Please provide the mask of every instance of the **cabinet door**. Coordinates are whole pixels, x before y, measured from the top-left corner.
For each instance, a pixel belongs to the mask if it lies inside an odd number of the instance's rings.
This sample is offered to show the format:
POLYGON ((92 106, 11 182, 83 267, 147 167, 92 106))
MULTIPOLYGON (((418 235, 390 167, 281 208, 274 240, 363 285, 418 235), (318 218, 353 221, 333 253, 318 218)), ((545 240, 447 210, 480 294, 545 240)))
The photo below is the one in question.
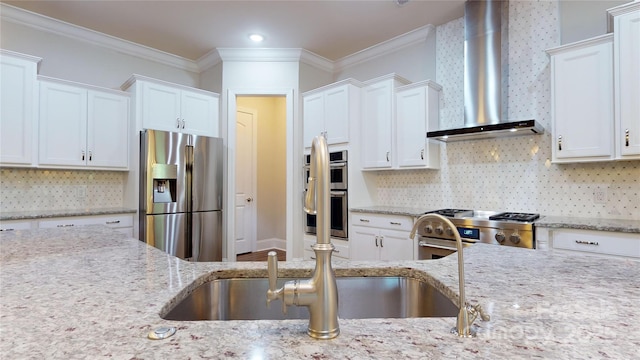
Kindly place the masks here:
POLYGON ((614 37, 615 50, 614 48, 616 89, 616 122, 617 126, 616 141, 619 151, 619 157, 627 159, 640 159, 640 64, 640 11, 635 11, 615 17, 614 22, 615 26, 614 37))
POLYGON ((180 111, 180 90, 175 88, 158 84, 147 82, 141 82, 142 90, 142 128, 177 132, 183 128, 184 124, 182 121, 180 111))
POLYGON ((420 87, 396 93, 396 115, 397 153, 398 167, 411 167, 424 166, 425 162, 426 128, 427 109, 426 106, 426 88, 420 87))
POLYGON ((36 154, 32 154, 32 145, 36 140, 32 138, 35 125, 35 117, 37 93, 36 70, 38 64, 34 62, 2 55, 0 59, 0 163, 16 165, 31 165, 36 154))
POLYGON ((39 132, 40 136, 39 161, 40 165, 85 166, 87 157, 86 139, 87 127, 87 90, 69 85, 40 81, 40 117, 39 132))
POLYGON ((182 90, 181 95, 181 127, 184 132, 197 135, 210 136, 216 136, 218 127, 217 121, 218 105, 218 99, 208 95, 190 91, 182 90))
POLYGON ((88 141, 87 147, 88 151, 87 165, 94 167, 102 167, 128 169, 128 155, 129 143, 128 139, 129 129, 129 98, 125 96, 90 90, 88 93, 88 129, 87 133, 88 141))
POLYGON ((393 114, 392 97, 392 93, 393 89, 391 80, 369 85, 364 88, 364 102, 361 133, 362 134, 361 141, 363 168, 388 168, 392 166, 392 151, 392 118, 393 114))
POLYGON ((349 116, 350 112, 349 89, 349 85, 345 85, 332 89, 326 90, 324 100, 324 119, 326 135, 328 144, 347 143, 349 142, 349 126, 350 120, 349 116))
POLYGON ((414 248, 413 240, 409 238, 409 233, 403 231, 381 230, 379 243, 380 247, 380 260, 390 261, 403 260, 413 260, 414 256, 413 254, 414 248))
POLYGON ((553 151, 553 159, 560 161, 572 160, 583 161, 612 159, 614 154, 613 139, 613 83, 612 58, 613 50, 611 41, 606 41, 554 55, 552 59, 553 63, 553 126, 554 132, 553 151))
POLYGON ((349 239, 350 247, 350 260, 379 260, 379 245, 378 240, 379 230, 374 228, 370 228, 357 226, 353 226, 349 239))
POLYGON ((310 148, 313 138, 325 130, 324 119, 324 93, 318 93, 310 95, 304 97, 303 102, 303 139, 305 147, 310 148))

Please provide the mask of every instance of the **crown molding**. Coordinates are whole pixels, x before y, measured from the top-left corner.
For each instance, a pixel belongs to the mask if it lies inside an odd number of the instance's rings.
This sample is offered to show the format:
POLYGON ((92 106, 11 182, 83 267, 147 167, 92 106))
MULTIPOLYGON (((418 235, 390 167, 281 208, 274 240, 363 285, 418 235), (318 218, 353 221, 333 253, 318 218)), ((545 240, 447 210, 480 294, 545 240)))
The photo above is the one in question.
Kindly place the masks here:
POLYGON ((85 42, 98 45, 115 51, 160 63, 192 72, 199 72, 198 65, 194 61, 149 47, 102 33, 86 28, 72 24, 39 14, 25 10, 2 3, 0 6, 0 16, 2 20, 27 26, 33 28, 85 42))
POLYGON ((342 58, 336 61, 332 61, 307 50, 299 48, 287 48, 277 49, 261 48, 257 49, 243 48, 221 48, 213 49, 195 61, 146 46, 52 18, 2 3, 0 3, 0 16, 2 20, 19 24, 107 48, 125 54, 156 62, 188 71, 199 73, 224 61, 246 61, 269 62, 292 61, 301 62, 328 72, 334 73, 344 69, 394 52, 402 48, 422 42, 435 33, 435 26, 427 25, 383 42, 342 58))
POLYGON ((436 27, 430 24, 411 31, 365 49, 337 60, 334 64, 334 71, 337 72, 345 69, 373 59, 379 57, 390 54, 402 48, 423 42, 430 36, 435 34, 436 27))

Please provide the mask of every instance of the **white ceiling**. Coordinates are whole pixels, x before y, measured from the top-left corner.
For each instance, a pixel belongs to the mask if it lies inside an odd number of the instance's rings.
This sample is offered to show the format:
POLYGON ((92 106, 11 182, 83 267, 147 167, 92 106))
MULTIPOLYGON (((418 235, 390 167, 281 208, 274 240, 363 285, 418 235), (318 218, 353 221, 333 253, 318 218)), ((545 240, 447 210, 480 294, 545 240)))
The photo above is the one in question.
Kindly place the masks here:
POLYGON ((403 6, 398 6, 394 0, 335 0, 243 1, 202 0, 198 1, 176 0, 155 0, 133 1, 110 0, 60 1, 1 0, 8 4, 183 57, 195 61, 215 48, 302 48, 334 61, 390 39, 429 24, 439 25, 464 15, 464 0, 411 0, 403 6), (259 32, 265 36, 265 41, 259 45, 251 43, 247 37, 250 32, 259 32))

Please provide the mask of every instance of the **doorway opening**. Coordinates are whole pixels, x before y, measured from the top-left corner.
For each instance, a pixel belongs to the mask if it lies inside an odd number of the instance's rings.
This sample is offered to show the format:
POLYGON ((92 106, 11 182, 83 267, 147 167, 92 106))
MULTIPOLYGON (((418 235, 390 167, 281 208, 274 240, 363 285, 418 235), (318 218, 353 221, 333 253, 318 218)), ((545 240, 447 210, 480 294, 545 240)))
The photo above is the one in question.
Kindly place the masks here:
POLYGON ((286 252, 287 208, 287 115, 286 97, 278 95, 268 96, 237 95, 236 99, 235 204, 235 255, 244 254, 244 256, 237 256, 237 260, 257 260, 249 254, 260 254, 272 249, 278 250, 279 256, 286 252))

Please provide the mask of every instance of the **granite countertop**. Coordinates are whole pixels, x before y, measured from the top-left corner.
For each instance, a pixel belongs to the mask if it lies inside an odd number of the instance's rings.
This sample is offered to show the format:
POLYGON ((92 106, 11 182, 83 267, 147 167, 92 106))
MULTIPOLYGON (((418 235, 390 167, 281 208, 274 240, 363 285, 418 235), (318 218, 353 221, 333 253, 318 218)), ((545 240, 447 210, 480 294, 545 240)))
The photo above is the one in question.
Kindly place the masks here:
POLYGON ((39 210, 15 212, 0 212, 0 221, 17 220, 25 220, 46 218, 63 217, 82 216, 103 215, 136 213, 136 209, 116 207, 112 207, 108 208, 82 209, 49 210, 39 210))
MULTIPOLYGON (((636 310, 640 300, 640 262, 546 253, 519 248, 480 244, 465 249, 466 295, 470 303, 480 303, 491 317, 489 322, 478 321, 478 338, 462 338, 449 334, 455 318, 432 318, 340 320, 341 335, 331 340, 315 340, 306 335, 307 320, 266 321, 205 321, 183 322, 163 320, 159 315, 174 298, 208 279, 219 277, 266 276, 266 263, 193 263, 185 262, 103 226, 89 226, 80 228, 44 229, 0 233, 0 295, 1 357, 9 359, 183 359, 192 358, 285 359, 393 359, 458 358, 479 359, 554 358, 607 358, 624 359, 635 358, 640 347, 640 313, 636 310), (177 334, 165 340, 147 340, 148 332, 161 326, 176 326, 177 334)), ((337 275, 407 275, 429 281, 451 298, 457 298, 457 256, 436 260, 392 262, 359 262, 332 260, 337 275)), ((295 276, 306 275, 315 264, 310 261, 291 261, 279 263, 282 272, 295 276)))
MULTIPOLYGON (((617 232, 636 233, 640 233, 640 219, 636 220, 595 218, 570 217, 558 216, 542 216, 534 222, 537 227, 579 229, 617 232)), ((428 211, 437 210, 436 209, 404 207, 384 206, 371 206, 369 207, 359 207, 351 208, 349 211, 356 212, 372 213, 394 215, 402 215, 415 217, 419 217, 428 211)))

